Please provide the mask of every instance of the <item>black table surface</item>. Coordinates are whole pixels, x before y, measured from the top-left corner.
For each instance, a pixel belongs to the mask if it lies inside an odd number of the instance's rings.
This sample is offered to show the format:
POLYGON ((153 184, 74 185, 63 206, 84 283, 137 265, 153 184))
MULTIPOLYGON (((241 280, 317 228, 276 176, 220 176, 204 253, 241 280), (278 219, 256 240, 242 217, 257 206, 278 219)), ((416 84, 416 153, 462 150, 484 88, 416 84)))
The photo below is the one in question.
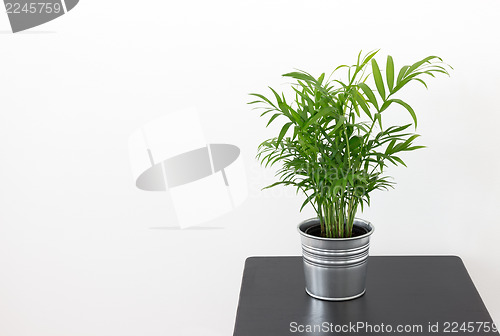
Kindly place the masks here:
POLYGON ((355 300, 339 302, 331 302, 314 299, 307 295, 305 291, 302 257, 251 257, 246 260, 241 289, 234 332, 234 336, 336 335, 498 335, 491 318, 468 273, 461 259, 454 256, 370 256, 369 260, 365 295, 355 300))

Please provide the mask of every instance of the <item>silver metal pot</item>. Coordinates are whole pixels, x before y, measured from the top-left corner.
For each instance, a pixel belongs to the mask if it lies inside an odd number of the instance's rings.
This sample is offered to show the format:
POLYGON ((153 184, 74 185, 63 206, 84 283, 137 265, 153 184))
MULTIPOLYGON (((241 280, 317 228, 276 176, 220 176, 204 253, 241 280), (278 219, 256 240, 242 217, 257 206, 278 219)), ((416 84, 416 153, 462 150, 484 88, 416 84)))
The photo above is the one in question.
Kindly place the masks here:
POLYGON ((325 238, 310 234, 311 232, 317 230, 320 224, 319 219, 313 218, 302 222, 297 226, 301 237, 306 288, 306 292, 311 296, 318 299, 333 301, 349 300, 362 296, 365 291, 365 285, 370 236, 374 232, 374 228, 370 222, 355 218, 354 223, 355 230, 361 230, 362 234, 351 238, 325 238))

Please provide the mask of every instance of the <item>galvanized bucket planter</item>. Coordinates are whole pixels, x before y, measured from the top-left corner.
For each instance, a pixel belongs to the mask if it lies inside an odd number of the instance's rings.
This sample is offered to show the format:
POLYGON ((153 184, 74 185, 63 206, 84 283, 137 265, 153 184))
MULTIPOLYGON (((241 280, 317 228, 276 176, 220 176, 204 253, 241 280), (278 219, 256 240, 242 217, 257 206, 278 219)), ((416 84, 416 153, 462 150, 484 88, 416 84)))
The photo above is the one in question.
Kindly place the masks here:
POLYGON ((316 217, 302 222, 297 226, 301 237, 306 288, 306 292, 311 296, 318 299, 333 301, 340 301, 354 299, 363 295, 365 291, 366 274, 369 250, 370 237, 375 228, 367 221, 355 218, 353 230, 359 234, 351 238, 325 238, 314 235, 314 231, 319 231, 320 222, 316 217))

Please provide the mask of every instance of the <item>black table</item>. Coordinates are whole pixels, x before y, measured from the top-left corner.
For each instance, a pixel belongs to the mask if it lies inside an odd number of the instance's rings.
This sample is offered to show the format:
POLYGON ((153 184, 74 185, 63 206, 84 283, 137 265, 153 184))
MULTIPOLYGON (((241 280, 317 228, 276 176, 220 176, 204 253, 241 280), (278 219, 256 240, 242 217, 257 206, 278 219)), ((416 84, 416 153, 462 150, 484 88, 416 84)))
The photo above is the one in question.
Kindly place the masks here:
POLYGON ((302 257, 251 257, 246 260, 234 332, 234 336, 336 335, 498 335, 491 318, 466 270, 461 258, 452 256, 371 256, 369 260, 366 294, 355 300, 340 302, 331 302, 314 299, 305 294, 302 257))

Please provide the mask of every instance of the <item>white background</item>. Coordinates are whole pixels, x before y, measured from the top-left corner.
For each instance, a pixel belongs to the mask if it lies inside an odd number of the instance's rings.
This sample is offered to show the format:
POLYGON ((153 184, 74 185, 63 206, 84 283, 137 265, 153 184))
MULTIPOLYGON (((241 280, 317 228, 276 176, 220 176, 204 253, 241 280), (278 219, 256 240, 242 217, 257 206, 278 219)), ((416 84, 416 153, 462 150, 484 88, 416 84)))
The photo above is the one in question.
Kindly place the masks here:
MULTIPOLYGON (((429 148, 404 156, 409 167, 390 170, 398 183, 396 191, 374 194, 372 207, 361 216, 376 225, 371 251, 373 255, 448 254, 461 256, 494 320, 500 323, 499 212, 499 141, 500 47, 498 42, 500 2, 494 1, 165 1, 83 0, 69 14, 25 33, 11 35, 6 14, 0 14, 0 277, 0 332, 1 336, 232 335, 244 259, 256 255, 300 255, 296 223, 313 215, 310 209, 297 212, 302 199, 289 190, 259 191, 272 177, 272 171, 261 169, 254 160, 257 143, 276 134, 246 104, 249 92, 265 92, 267 84, 284 90, 286 82, 280 75, 296 67, 317 74, 354 61, 358 51, 381 48, 379 63, 390 53, 399 67, 434 53, 456 68, 450 76, 430 81, 429 91, 415 83, 402 96, 418 111, 421 142, 429 148), (127 148, 129 134, 147 121, 187 106, 198 106, 208 142, 227 142, 240 146, 246 165, 251 195, 245 204, 232 213, 208 223, 205 230, 174 230, 175 220, 167 194, 142 192, 134 187, 127 148)), ((392 118, 398 122, 410 121, 406 112, 395 109, 392 118)))

